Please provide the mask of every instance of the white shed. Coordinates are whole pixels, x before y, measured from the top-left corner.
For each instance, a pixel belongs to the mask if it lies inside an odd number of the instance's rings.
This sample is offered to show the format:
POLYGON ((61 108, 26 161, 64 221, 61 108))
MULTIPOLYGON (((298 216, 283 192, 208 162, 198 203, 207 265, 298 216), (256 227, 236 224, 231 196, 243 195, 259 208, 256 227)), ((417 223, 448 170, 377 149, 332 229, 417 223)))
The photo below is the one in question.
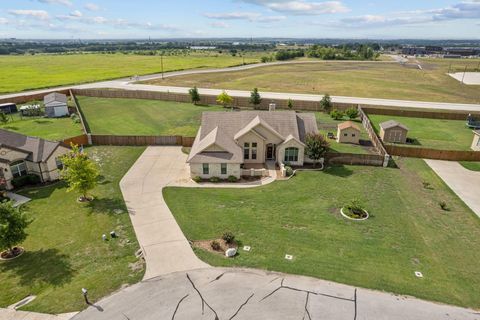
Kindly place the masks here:
POLYGON ((69 116, 67 101, 67 96, 63 94, 57 93, 52 93, 44 97, 45 112, 47 117, 51 118, 55 118, 69 116))

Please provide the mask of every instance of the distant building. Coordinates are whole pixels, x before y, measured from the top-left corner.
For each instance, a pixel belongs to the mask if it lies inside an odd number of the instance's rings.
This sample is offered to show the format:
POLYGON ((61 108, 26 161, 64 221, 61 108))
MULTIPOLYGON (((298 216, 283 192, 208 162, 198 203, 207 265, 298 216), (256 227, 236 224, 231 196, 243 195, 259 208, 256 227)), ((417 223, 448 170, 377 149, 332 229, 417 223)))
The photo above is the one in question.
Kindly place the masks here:
POLYGON ((437 46, 426 46, 425 49, 426 53, 429 54, 439 54, 443 53, 444 49, 443 47, 437 46))
POLYGON ((404 47, 402 50, 402 54, 407 55, 422 55, 426 54, 426 48, 424 47, 404 47))
POLYGON ((390 120, 380 124, 380 137, 384 142, 389 143, 398 143, 405 144, 407 140, 407 137, 409 129, 402 124, 394 120, 390 120))
POLYGON ((466 57, 471 56, 476 56, 480 55, 480 48, 466 48, 454 47, 450 47, 444 49, 447 55, 466 57))
POLYGON ((57 93, 52 93, 44 97, 45 113, 47 117, 52 118, 64 117, 69 115, 68 107, 67 102, 67 96, 63 94, 57 93))

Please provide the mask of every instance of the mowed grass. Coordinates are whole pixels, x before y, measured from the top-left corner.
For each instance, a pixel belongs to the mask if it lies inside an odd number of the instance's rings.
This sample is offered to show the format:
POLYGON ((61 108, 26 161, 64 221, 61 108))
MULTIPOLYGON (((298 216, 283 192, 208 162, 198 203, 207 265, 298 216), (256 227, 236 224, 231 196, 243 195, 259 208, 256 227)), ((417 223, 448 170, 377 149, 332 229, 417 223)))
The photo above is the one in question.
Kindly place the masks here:
POLYGON ((379 115, 368 115, 377 133, 381 132, 379 124, 385 121, 391 120, 395 120, 405 125, 409 128, 408 138, 415 139, 415 143, 406 145, 406 146, 438 149, 447 150, 458 150, 471 151, 471 146, 473 139, 473 135, 472 130, 466 126, 466 121, 456 120, 448 120, 404 117, 379 115))
POLYGON ((25 207, 33 221, 27 230, 29 236, 22 245, 26 250, 25 254, 13 261, 0 261, 0 307, 5 307, 19 301, 29 295, 37 295, 36 300, 21 309, 47 313, 57 313, 77 311, 86 307, 80 289, 88 287, 90 300, 95 301, 117 290, 123 285, 137 282, 142 278, 144 271, 143 263, 136 259, 135 254, 139 247, 118 185, 120 180, 144 149, 136 147, 93 147, 86 149, 90 156, 98 162, 101 172, 100 184, 93 192, 95 199, 91 204, 81 204, 76 201, 78 194, 67 193, 65 184, 61 182, 49 186, 24 190, 19 193, 33 199, 25 207), (108 234, 114 229, 120 237, 106 242, 102 241, 102 234, 108 234), (114 209, 121 209, 122 213, 116 213, 114 209))
POLYGON ((10 121, 4 125, 0 124, 0 128, 3 129, 20 133, 28 136, 32 136, 55 141, 63 140, 63 139, 77 136, 82 134, 82 129, 81 124, 75 123, 69 118, 58 118, 28 117, 21 117, 20 113, 9 115, 10 121))
POLYGON ((251 189, 207 189, 170 187, 163 190, 166 201, 187 238, 191 240, 217 239, 227 230, 233 232, 242 245, 252 246, 251 252, 240 251, 238 256, 231 260, 196 248, 196 253, 201 259, 214 266, 249 267, 317 277, 357 286, 387 291, 467 307, 480 308, 478 289, 480 285, 480 270, 477 263, 480 258, 480 221, 421 159, 403 159, 398 164, 400 169, 347 166, 332 167, 323 172, 302 172, 289 181, 281 181, 262 187, 251 189), (352 222, 341 217, 339 209, 354 198, 361 198, 372 217, 363 222, 352 222), (451 211, 443 211, 438 204, 440 200, 446 201, 451 211), (432 188, 424 189, 421 181, 430 181, 432 188), (415 278, 414 271, 422 271, 424 279, 415 278), (285 254, 294 255, 293 261, 284 260, 285 254))
POLYGON ((250 90, 257 86, 260 91, 281 92, 294 92, 318 94, 330 93, 329 95, 393 99, 461 103, 480 103, 480 86, 468 86, 463 84, 447 75, 451 62, 453 70, 468 65, 470 69, 477 67, 480 60, 476 59, 461 60, 421 59, 423 71, 415 67, 406 67, 394 62, 389 63, 381 62, 374 63, 338 61, 321 61, 315 64, 295 64, 265 67, 242 71, 192 75, 168 78, 163 80, 159 79, 149 82, 154 84, 192 87, 196 85, 201 88, 236 89, 250 90))
MULTIPOLYGON (((73 54, 71 55, 48 55, 0 56, 0 93, 16 92, 25 90, 98 81, 102 80, 161 72, 161 56, 126 55, 122 54, 73 54)), ((164 71, 168 71, 208 67, 213 68, 240 65, 244 62, 243 57, 235 57, 225 54, 207 55, 165 56, 163 60, 164 71)), ((260 61, 256 55, 251 54, 245 56, 245 63, 251 63, 260 61)))
POLYGON ((459 163, 465 168, 471 171, 476 171, 480 172, 480 162, 473 162, 463 161, 459 163))
POLYGON ((218 106, 197 106, 187 103, 180 103, 167 101, 135 99, 117 99, 86 97, 78 97, 78 101, 88 124, 93 134, 134 135, 172 135, 195 136, 200 125, 202 112, 207 111, 220 111, 225 109, 218 106))

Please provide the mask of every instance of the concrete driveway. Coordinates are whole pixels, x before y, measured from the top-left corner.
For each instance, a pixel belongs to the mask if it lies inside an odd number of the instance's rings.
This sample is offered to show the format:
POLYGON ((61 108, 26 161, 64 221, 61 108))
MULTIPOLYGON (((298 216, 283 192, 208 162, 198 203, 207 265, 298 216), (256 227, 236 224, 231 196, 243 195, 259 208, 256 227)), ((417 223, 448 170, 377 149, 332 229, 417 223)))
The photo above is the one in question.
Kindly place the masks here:
POLYGON ((188 177, 186 162, 187 155, 183 154, 180 147, 148 147, 123 178, 120 183, 121 190, 126 203, 135 232, 144 254, 146 261, 146 272, 144 280, 169 273, 209 267, 196 257, 163 198, 162 189, 168 184, 188 177))
POLYGON ((425 160, 426 162, 437 174, 465 203, 473 211, 480 217, 480 172, 470 171, 457 162, 434 160, 425 160))
MULTIPOLYGON (((101 301, 73 318, 75 320, 106 320, 117 319, 152 320, 168 319, 177 320, 198 320, 202 319, 237 320, 302 320, 322 319, 329 320, 379 320, 383 319, 394 320, 467 320, 480 319, 480 315, 471 310, 437 304, 416 299, 367 290, 311 278, 273 273, 258 270, 210 268, 188 272, 182 272, 156 278, 141 282, 101 301)), ((413 278, 412 281, 422 281, 413 278)))

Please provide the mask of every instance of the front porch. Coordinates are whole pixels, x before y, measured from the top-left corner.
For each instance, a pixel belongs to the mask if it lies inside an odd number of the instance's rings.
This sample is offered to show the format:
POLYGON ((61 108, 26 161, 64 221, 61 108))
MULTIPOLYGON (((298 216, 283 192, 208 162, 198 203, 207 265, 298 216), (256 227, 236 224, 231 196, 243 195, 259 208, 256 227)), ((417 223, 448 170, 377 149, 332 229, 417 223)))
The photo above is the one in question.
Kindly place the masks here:
POLYGON ((241 176, 246 177, 271 177, 275 179, 276 179, 277 175, 276 170, 277 172, 277 167, 275 163, 275 161, 268 161, 265 163, 247 163, 242 165, 241 172, 241 176))

